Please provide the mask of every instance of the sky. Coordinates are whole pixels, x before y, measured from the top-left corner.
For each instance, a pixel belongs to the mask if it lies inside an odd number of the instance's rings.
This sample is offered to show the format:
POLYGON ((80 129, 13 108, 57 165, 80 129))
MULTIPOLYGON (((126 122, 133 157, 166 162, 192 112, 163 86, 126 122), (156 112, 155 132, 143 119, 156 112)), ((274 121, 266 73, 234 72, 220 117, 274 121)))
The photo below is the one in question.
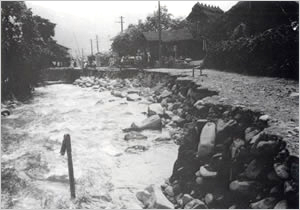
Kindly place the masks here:
MULTIPOLYGON (((93 46, 93 52, 96 53, 96 35, 98 35, 99 51, 102 52, 109 51, 111 43, 111 39, 119 33, 121 29, 120 16, 124 16, 124 29, 126 29, 129 24, 137 24, 140 18, 143 22, 148 15, 153 13, 158 7, 158 1, 25 1, 27 7, 32 9, 33 14, 49 19, 52 22, 57 24, 55 30, 55 38, 58 43, 70 48, 70 52, 74 56, 78 55, 82 48, 85 56, 91 53, 91 46, 90 41, 92 38, 93 46)), ((176 18, 180 17, 184 18, 188 16, 197 1, 160 1, 161 6, 166 6, 171 14, 176 18)), ((225 12, 238 2, 236 1, 198 1, 201 3, 218 6, 225 12)))

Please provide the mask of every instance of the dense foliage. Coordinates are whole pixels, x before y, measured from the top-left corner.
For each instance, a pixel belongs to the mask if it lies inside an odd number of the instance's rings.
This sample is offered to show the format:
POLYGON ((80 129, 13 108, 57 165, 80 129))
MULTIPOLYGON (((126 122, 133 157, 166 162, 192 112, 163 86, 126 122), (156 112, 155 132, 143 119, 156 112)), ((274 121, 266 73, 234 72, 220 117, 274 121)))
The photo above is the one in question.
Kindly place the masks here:
POLYGON ((50 65, 51 61, 61 50, 57 49, 57 45, 55 40, 53 40, 55 24, 39 16, 35 16, 26 6, 24 2, 13 1, 1 2, 1 35, 2 33, 1 40, 1 76, 2 98, 3 99, 14 96, 19 97, 28 95, 39 80, 40 73, 41 69, 50 65))
POLYGON ((254 75, 276 76, 297 79, 298 81, 299 75, 299 36, 298 19, 299 15, 298 11, 299 7, 298 3, 294 2, 240 2, 227 12, 214 24, 212 24, 210 31, 210 41, 208 55, 205 61, 206 68, 213 68, 254 75))
POLYGON ((266 30, 285 24, 289 24, 294 21, 298 21, 299 15, 299 7, 298 3, 290 1, 281 2, 275 1, 253 1, 249 2, 245 1, 241 1, 236 4, 232 8, 217 19, 211 26, 209 31, 209 35, 211 39, 216 40, 222 40, 235 39, 241 36, 249 37, 263 32, 266 30), (241 33, 238 37, 236 33, 239 28, 241 29, 241 33))
POLYGON ((299 31, 298 26, 282 25, 281 26, 267 30, 264 32, 253 37, 241 37, 236 40, 229 40, 211 43, 205 64, 207 67, 220 69, 255 75, 274 76, 298 79, 299 75, 299 31))

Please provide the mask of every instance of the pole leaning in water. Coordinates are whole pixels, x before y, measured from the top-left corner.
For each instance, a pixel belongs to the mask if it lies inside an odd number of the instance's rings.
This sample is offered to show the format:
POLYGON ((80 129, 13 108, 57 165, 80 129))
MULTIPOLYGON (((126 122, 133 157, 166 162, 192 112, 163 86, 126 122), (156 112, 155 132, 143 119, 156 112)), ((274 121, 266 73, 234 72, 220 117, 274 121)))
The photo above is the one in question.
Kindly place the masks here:
POLYGON ((66 150, 67 150, 68 164, 69 178, 70 188, 71 198, 75 198, 75 183, 74 178, 73 165, 72 158, 71 141, 70 136, 69 134, 65 134, 64 137, 62 144, 60 153, 62 154, 60 155, 64 155, 66 150))

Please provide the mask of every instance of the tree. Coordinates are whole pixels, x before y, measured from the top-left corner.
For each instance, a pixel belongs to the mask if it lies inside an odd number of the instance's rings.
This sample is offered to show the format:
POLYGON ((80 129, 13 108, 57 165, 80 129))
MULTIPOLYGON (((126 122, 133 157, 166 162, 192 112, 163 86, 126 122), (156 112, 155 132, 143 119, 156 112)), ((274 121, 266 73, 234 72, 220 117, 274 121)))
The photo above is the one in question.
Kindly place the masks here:
MULTIPOLYGON (((161 26, 162 30, 172 30, 182 28, 186 26, 186 21, 182 20, 182 18, 172 18, 173 15, 172 14, 168 12, 168 10, 166 6, 162 6, 161 9, 161 26)), ((144 23, 140 23, 139 26, 143 32, 152 31, 158 31, 158 11, 154 11, 152 14, 147 16, 146 19, 144 23)))
POLYGON ((120 56, 127 55, 135 55, 138 49, 141 49, 145 47, 145 40, 141 30, 138 26, 134 25, 129 25, 125 32, 118 35, 114 38, 114 40, 112 44, 112 49, 114 52, 118 52, 120 56))
POLYGON ((1 39, 1 51, 2 49, 1 57, 2 61, 1 66, 1 75, 2 97, 6 98, 10 96, 10 95, 21 96, 27 95, 31 90, 34 85, 36 85, 39 79, 41 69, 50 65, 51 57, 54 53, 50 50, 55 40, 53 40, 55 24, 50 22, 50 21, 39 16, 34 16, 31 10, 27 8, 24 2, 14 1, 10 2, 1 2, 1 21, 2 25, 1 30, 2 34, 1 39))
MULTIPOLYGON (((135 55, 138 49, 145 49, 146 45, 145 39, 142 32, 154 31, 158 31, 158 11, 154 11, 151 15, 147 16, 145 21, 140 23, 136 25, 131 24, 124 32, 120 34, 115 37, 111 46, 113 51, 117 52, 121 55, 135 55)), ((172 18, 172 14, 168 13, 168 10, 166 6, 162 6, 161 9, 161 22, 162 30, 174 30, 183 28, 188 26, 188 22, 180 18, 172 18)))

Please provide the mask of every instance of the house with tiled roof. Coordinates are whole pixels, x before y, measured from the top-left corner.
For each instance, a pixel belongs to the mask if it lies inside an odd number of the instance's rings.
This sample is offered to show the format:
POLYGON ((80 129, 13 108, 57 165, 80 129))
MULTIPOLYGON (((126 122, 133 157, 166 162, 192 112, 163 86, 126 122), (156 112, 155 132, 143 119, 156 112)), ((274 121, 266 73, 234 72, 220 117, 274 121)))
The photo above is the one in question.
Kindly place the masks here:
MULTIPOLYGON (((188 29, 184 28, 183 29, 164 31, 163 30, 161 34, 162 48, 162 55, 166 57, 170 57, 171 56, 175 58, 184 57, 193 57, 194 51, 197 50, 197 40, 195 40, 192 34, 188 29)), ((154 59, 158 59, 158 48, 159 36, 157 31, 151 31, 147 32, 143 32, 143 34, 147 43, 147 47, 148 49, 151 53, 154 59)))

